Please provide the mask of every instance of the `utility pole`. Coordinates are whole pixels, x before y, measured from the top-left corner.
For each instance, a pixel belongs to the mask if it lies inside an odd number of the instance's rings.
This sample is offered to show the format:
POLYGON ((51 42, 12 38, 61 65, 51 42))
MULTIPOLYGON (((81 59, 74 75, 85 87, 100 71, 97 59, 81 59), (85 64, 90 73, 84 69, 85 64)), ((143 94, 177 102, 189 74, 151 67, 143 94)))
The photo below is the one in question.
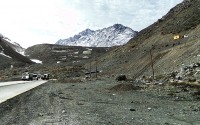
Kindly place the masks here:
POLYGON ((150 50, 151 63, 152 73, 153 79, 154 81, 154 72, 153 61, 152 48, 150 50))
POLYGON ((92 75, 91 70, 92 57, 92 50, 90 53, 90 79, 92 75))
POLYGON ((91 60, 90 62, 90 79, 91 77, 91 60))
POLYGON ((95 58, 96 66, 96 79, 97 77, 97 57, 95 58))

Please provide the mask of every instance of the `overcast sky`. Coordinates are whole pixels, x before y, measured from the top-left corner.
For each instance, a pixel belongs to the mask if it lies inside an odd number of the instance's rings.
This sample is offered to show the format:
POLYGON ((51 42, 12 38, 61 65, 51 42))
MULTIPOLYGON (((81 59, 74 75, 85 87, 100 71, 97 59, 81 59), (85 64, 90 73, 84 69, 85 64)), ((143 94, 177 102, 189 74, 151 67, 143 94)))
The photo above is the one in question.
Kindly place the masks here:
POLYGON ((88 28, 95 30, 100 29, 111 26, 114 24, 118 23, 131 28, 136 31, 139 31, 143 29, 156 21, 163 16, 173 7, 184 0, 5 0, 1 1, 0 8, 0 13, 1 17, 0 24, 0 33, 14 41, 18 43, 23 47, 27 48, 28 47, 36 44, 47 43, 56 43, 60 39, 67 38, 76 34, 88 28))

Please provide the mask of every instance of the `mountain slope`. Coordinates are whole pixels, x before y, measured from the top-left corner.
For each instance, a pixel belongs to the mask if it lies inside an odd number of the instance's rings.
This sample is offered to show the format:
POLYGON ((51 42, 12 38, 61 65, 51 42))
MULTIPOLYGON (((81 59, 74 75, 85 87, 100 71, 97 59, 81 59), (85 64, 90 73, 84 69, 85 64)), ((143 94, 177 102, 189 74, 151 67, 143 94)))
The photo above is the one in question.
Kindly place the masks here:
POLYGON ((22 53, 26 50, 24 48, 20 46, 21 45, 15 42, 12 42, 9 38, 4 36, 0 33, 1 40, 2 39, 8 42, 6 43, 11 47, 17 52, 20 53, 22 53))
POLYGON ((123 73, 128 74, 131 78, 136 78, 143 75, 152 75, 152 70, 151 66, 153 62, 154 70, 156 75, 160 74, 164 74, 175 70, 179 70, 182 65, 188 65, 195 62, 199 61, 198 56, 196 56, 200 54, 199 48, 200 44, 199 38, 200 34, 200 19, 198 18, 200 15, 200 11, 199 7, 200 5, 200 1, 196 0, 185 0, 173 8, 161 19, 156 22, 143 30, 139 32, 137 36, 129 41, 126 45, 119 47, 111 51, 98 59, 99 68, 103 70, 105 74, 119 74, 123 73), (176 35, 182 36, 185 35, 189 36, 185 38, 180 37, 180 39, 175 40, 172 38, 176 35), (151 59, 151 52, 152 54, 152 62, 151 59))
POLYGON ((116 24, 110 27, 99 30, 94 31, 89 29, 85 29, 87 30, 81 32, 73 37, 71 37, 67 39, 62 39, 55 43, 61 45, 78 46, 98 47, 109 47, 113 46, 122 45, 126 43, 132 38, 136 36, 137 32, 133 31, 131 28, 123 26, 124 25, 118 24, 116 24))
POLYGON ((17 52, 17 51, 21 51, 20 47, 9 42, 5 39, 2 36, 0 39, 0 53, 2 54, 0 54, 2 58, 1 59, 0 63, 3 65, 5 65, 4 63, 6 62, 9 66, 12 62, 12 64, 16 62, 20 62, 26 64, 33 64, 33 62, 28 58, 24 56, 17 52))

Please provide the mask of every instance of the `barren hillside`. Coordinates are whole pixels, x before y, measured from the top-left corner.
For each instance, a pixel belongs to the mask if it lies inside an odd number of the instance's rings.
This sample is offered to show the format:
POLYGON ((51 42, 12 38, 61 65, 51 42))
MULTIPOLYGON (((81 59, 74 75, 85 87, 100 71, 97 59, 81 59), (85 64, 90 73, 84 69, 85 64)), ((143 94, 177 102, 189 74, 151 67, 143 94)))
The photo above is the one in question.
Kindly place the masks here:
POLYGON ((200 43, 199 39, 200 35, 200 1, 196 0, 185 0, 173 8, 164 16, 156 22, 145 29, 139 32, 138 36, 132 39, 125 45, 117 48, 98 59, 98 64, 99 68, 103 70, 105 74, 118 74, 125 73, 131 77, 135 78, 142 75, 152 75, 152 70, 151 66, 153 61, 153 66, 155 71, 155 75, 167 73, 172 71, 177 70, 183 65, 188 65, 199 61, 199 57, 200 49, 199 50, 200 43), (181 37, 177 39, 172 38, 175 36, 181 37), (150 49, 152 54, 152 62, 151 58, 150 49))
POLYGON ((29 56, 31 58, 40 60, 44 63, 42 64, 47 64, 51 65, 52 64, 61 63, 67 65, 83 65, 93 57, 95 58, 107 52, 107 51, 111 49, 107 47, 90 47, 72 46, 67 46, 51 44, 40 44, 28 48, 25 50, 25 54, 29 56))

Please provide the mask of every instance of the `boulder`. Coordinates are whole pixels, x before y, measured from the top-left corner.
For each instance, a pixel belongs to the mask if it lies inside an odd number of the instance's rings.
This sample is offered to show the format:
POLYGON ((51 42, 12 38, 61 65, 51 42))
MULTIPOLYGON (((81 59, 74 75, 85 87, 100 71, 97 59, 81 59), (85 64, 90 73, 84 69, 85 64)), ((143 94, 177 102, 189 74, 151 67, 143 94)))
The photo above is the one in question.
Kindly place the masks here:
POLYGON ((188 82, 196 82, 196 78, 194 76, 190 76, 188 79, 188 82))
POLYGON ((194 78, 195 77, 197 82, 200 82, 200 71, 198 71, 194 74, 194 78))
POLYGON ((118 81, 126 81, 127 80, 126 75, 122 75, 122 74, 116 77, 117 82, 118 81))

